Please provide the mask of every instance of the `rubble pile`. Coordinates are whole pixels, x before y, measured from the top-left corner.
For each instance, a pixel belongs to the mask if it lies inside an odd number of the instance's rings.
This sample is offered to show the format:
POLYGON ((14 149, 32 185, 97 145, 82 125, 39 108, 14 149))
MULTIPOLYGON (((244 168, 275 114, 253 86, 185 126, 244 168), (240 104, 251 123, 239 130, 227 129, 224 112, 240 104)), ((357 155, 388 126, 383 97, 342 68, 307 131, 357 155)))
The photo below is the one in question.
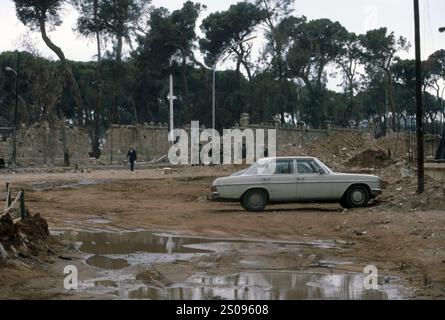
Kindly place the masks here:
POLYGON ((443 210, 445 206, 445 185, 428 177, 425 178, 425 192, 421 195, 417 194, 417 180, 415 171, 410 169, 406 161, 407 157, 409 136, 405 134, 401 134, 375 139, 367 133, 336 132, 325 139, 315 140, 306 146, 285 146, 280 155, 287 156, 315 156, 336 171, 379 175, 382 179, 383 194, 379 198, 379 205, 372 210, 387 210, 401 212, 408 212, 428 210, 443 210))
POLYGON ((428 177, 425 177, 425 192, 419 195, 417 192, 417 178, 414 174, 412 177, 406 177, 397 181, 392 184, 388 184, 384 189, 384 193, 380 199, 381 205, 379 209, 386 209, 406 213, 418 211, 435 210, 444 210, 445 206, 445 184, 434 180, 428 177))
POLYGON ((37 213, 36 215, 27 217, 24 221, 14 222, 9 214, 3 215, 0 219, 0 264, 5 262, 10 259, 20 258, 31 258, 39 255, 43 251, 48 252, 50 244, 48 240, 49 234, 48 225, 45 219, 44 219, 37 213))
POLYGON ((295 146, 293 145, 284 147, 280 155, 287 156, 306 156, 314 156, 318 158, 335 170, 341 171, 349 167, 344 164, 353 157, 367 149, 379 150, 375 140, 371 135, 365 133, 339 132, 335 132, 325 139, 316 139, 306 146, 295 146))
POLYGON ((366 149, 366 150, 354 156, 346 162, 346 165, 351 167, 372 168, 383 168, 388 166, 393 163, 392 159, 384 152, 380 150, 366 149))

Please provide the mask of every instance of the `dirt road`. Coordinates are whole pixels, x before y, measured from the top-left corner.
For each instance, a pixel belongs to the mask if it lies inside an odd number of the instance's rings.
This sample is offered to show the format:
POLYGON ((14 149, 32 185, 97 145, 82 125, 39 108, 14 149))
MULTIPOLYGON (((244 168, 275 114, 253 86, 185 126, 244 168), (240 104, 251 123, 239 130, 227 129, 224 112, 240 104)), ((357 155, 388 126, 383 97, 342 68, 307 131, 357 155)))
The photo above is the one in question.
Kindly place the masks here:
MULTIPOLYGON (((410 298, 445 298, 445 211, 388 211, 379 201, 364 209, 344 210, 337 204, 295 204, 270 206, 263 213, 247 213, 236 203, 225 204, 206 201, 213 178, 235 171, 233 167, 227 168, 217 167, 211 168, 187 167, 165 175, 162 170, 141 170, 134 174, 123 171, 98 171, 79 173, 46 173, 3 175, 1 180, 10 182, 15 189, 24 188, 29 209, 34 213, 39 212, 48 222, 50 229, 127 231, 142 230, 172 232, 186 236, 193 236, 270 239, 309 242, 315 240, 329 240, 345 248, 326 255, 330 258, 352 260, 353 264, 349 269, 362 272, 365 265, 372 264, 387 273, 400 277, 404 286, 410 289, 410 298)), ((32 278, 33 286, 19 285, 22 294, 32 298, 35 286, 45 288, 49 276, 38 279, 45 271, 36 271, 32 278)), ((17 284, 17 271, 0 269, 0 273, 9 275, 0 279, 0 287, 17 284)), ((279 254, 272 251, 262 255, 271 261, 277 260, 279 254)), ((319 250, 313 247, 312 252, 319 255, 319 250)), ((39 293, 38 297, 53 297, 39 293)), ((0 296, 5 297, 5 291, 1 290, 0 296)), ((55 260, 47 259, 54 266, 55 260)))

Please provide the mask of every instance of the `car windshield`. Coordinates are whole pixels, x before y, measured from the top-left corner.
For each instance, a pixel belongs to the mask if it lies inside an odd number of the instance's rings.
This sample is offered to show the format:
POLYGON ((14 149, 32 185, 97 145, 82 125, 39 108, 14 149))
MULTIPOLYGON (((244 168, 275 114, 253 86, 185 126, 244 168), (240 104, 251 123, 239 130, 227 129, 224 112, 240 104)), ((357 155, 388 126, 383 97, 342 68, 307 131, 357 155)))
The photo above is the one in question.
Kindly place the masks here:
POLYGON ((316 159, 317 164, 322 167, 325 172, 328 173, 334 173, 334 170, 331 169, 323 163, 318 159, 316 159))
POLYGON ((262 173, 265 167, 268 162, 267 159, 260 159, 248 168, 243 174, 246 175, 256 175, 262 173))

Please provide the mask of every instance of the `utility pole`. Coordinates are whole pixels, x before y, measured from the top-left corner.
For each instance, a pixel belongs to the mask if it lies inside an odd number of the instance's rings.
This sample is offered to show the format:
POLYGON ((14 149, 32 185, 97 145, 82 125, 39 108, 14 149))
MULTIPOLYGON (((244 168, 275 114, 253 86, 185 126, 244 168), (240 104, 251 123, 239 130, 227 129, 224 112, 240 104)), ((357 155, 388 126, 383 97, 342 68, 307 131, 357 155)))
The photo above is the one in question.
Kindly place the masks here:
POLYGON ((11 162, 15 167, 17 158, 16 139, 16 134, 18 127, 18 114, 19 92, 19 87, 20 65, 20 53, 21 52, 17 51, 17 55, 16 70, 10 67, 9 66, 5 67, 5 71, 11 72, 14 73, 15 77, 15 98, 14 115, 13 142, 11 158, 11 162))
MULTIPOLYGON (((442 135, 440 143, 438 148, 436 154, 435 160, 440 161, 444 161, 445 159, 445 127, 443 124, 443 116, 442 118, 442 135)), ((445 88, 443 88, 441 98, 441 104, 442 104, 445 88)), ((443 28, 439 28, 439 32, 443 33, 444 31, 445 33, 445 27, 441 27, 443 28)), ((444 111, 444 110, 442 107, 442 115, 444 111)))
POLYGON ((212 71, 213 76, 212 95, 212 129, 216 130, 215 129, 215 115, 216 103, 216 99, 215 86, 216 86, 215 82, 216 78, 215 74, 216 70, 216 62, 213 67, 213 73, 212 71))
POLYGON ((17 140, 18 118, 18 114, 19 92, 19 86, 20 64, 20 53, 18 50, 17 55, 16 77, 15 90, 15 98, 14 119, 14 125, 13 146, 13 164, 16 165, 17 163, 17 140))
POLYGON ((174 100, 177 98, 174 96, 173 81, 173 76, 171 73, 169 78, 170 82, 169 86, 170 88, 168 97, 170 102, 170 107, 169 105, 170 110, 169 125, 169 134, 171 134, 172 135, 171 140, 173 145, 174 143, 173 137, 174 123, 174 100))
POLYGON ((420 26, 419 0, 414 0, 414 8, 415 30, 415 41, 416 63, 416 123, 417 145, 417 159, 418 181, 418 193, 421 194, 424 192, 424 138, 423 117, 422 98, 422 76, 421 53, 420 26))

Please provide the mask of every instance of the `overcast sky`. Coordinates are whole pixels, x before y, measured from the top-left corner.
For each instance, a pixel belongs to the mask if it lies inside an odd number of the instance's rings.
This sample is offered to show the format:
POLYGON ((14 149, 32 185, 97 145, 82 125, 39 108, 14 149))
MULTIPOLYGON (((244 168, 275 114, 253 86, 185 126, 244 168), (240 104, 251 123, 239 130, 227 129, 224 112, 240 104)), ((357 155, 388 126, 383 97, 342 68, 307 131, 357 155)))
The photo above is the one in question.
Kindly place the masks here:
MULTIPOLYGON (((295 0, 295 15, 306 15, 309 19, 326 18, 340 22, 350 31, 361 33, 374 28, 385 26, 396 34, 404 36, 414 45, 413 30, 414 26, 413 17, 413 0, 407 0, 295 0)), ((44 56, 54 58, 52 52, 47 49, 37 33, 29 33, 26 28, 16 17, 14 4, 13 0, 0 0, 0 52, 22 48, 20 44, 24 38, 29 42, 33 43, 44 56)), ((73 31, 76 19, 76 12, 67 6, 63 12, 63 24, 55 30, 49 33, 52 40, 63 49, 68 58, 74 60, 92 60, 95 53, 94 43, 78 36, 73 31)), ((439 27, 445 26, 445 0, 420 0, 421 6, 422 33, 423 38, 422 49, 424 58, 436 50, 445 48, 445 34, 437 31, 439 27)), ((207 9, 201 19, 211 12, 225 10, 231 5, 240 0, 202 0, 196 1, 206 5, 207 9)), ((153 0, 152 4, 158 7, 163 6, 172 11, 181 7, 184 1, 174 0, 153 0)), ((414 52, 412 48, 403 58, 414 57, 414 52)), ((257 50, 259 50, 259 41, 257 41, 257 50)))

